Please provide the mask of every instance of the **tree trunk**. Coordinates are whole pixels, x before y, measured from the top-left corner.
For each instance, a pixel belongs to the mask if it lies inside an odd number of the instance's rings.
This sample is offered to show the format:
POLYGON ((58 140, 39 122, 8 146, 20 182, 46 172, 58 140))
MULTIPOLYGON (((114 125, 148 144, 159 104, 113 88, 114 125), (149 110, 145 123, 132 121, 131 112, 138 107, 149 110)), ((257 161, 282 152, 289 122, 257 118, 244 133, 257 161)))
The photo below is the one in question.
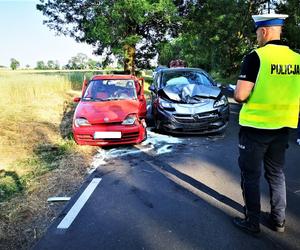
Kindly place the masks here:
POLYGON ((124 72, 131 73, 129 74, 135 75, 135 54, 136 50, 134 45, 125 45, 124 48, 124 72))

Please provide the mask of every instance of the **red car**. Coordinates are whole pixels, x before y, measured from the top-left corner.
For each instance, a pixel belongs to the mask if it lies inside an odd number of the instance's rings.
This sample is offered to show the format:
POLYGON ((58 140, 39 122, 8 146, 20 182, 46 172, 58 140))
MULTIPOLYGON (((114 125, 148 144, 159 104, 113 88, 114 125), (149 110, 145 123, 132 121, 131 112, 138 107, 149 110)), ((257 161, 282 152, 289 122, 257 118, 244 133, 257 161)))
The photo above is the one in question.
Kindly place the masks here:
POLYGON ((73 102, 79 102, 75 111, 73 121, 73 133, 76 143, 82 145, 108 146, 126 144, 134 144, 139 143, 146 139, 146 125, 145 121, 146 113, 146 101, 144 95, 144 79, 129 75, 95 75, 89 82, 84 81, 82 89, 82 97, 75 97, 73 102))

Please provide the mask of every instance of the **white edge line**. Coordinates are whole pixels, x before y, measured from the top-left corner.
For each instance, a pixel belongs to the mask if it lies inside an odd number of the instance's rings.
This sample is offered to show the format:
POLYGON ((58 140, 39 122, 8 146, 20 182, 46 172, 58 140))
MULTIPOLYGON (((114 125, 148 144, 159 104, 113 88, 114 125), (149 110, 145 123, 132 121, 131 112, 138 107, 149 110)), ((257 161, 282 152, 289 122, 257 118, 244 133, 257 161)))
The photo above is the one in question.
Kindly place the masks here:
POLYGON ((103 178, 93 178, 93 179, 83 192, 75 203, 63 219, 57 227, 59 229, 67 229, 72 223, 78 214, 89 198, 95 189, 102 179, 103 178))

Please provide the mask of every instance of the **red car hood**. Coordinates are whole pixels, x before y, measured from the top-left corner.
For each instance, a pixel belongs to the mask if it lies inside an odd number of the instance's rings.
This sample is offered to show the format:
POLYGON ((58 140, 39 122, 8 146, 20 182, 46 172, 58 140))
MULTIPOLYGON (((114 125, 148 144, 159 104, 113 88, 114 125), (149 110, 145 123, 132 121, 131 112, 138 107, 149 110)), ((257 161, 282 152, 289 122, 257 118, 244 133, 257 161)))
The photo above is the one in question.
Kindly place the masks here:
POLYGON ((138 114, 139 102, 136 100, 117 100, 113 101, 89 102, 83 102, 83 101, 79 103, 76 109, 75 116, 77 118, 82 117, 87 119, 91 124, 102 123, 122 122, 126 118, 128 114, 132 114, 133 113, 138 114))

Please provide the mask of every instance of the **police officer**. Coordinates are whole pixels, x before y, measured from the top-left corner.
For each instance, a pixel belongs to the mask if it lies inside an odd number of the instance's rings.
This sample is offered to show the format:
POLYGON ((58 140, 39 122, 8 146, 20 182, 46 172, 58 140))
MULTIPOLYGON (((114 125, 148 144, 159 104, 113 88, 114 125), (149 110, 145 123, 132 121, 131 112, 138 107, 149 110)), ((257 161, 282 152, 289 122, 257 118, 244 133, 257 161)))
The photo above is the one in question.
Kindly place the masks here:
POLYGON ((300 113, 299 116, 298 124, 297 133, 297 138, 296 142, 300 147, 300 113))
POLYGON ((269 219, 271 228, 279 232, 284 232, 285 226, 286 191, 284 170, 285 152, 288 145, 288 138, 289 128, 297 128, 300 94, 300 55, 296 53, 281 43, 280 38, 282 26, 287 15, 269 14, 252 16, 256 27, 257 42, 260 48, 253 51, 244 58, 234 95, 235 100, 243 104, 239 117, 240 130, 239 135, 239 165, 241 172, 241 182, 242 192, 245 204, 245 218, 234 218, 234 224, 241 229, 252 234, 260 233, 260 179, 262 164, 264 167, 264 175, 269 185, 271 210, 269 219))

